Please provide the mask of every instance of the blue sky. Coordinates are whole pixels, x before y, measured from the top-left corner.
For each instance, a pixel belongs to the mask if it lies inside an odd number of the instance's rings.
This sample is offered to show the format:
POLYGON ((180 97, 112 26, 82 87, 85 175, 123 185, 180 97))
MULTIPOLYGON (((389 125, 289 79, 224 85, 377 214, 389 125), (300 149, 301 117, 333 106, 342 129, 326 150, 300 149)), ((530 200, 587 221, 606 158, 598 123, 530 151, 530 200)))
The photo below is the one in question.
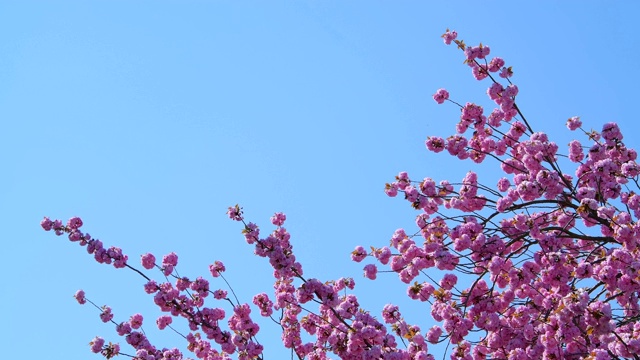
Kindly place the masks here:
MULTIPOLYGON (((87 344, 96 334, 118 342, 112 326, 100 323, 97 310, 77 305, 71 296, 81 287, 95 303, 111 305, 118 322, 137 312, 144 313, 149 331, 157 313, 150 297, 142 292, 143 280, 131 272, 99 265, 78 246, 39 229, 42 216, 65 219, 76 215, 84 218, 84 229, 108 245, 120 246, 136 265, 140 254, 178 252, 180 274, 192 277, 207 273, 208 264, 221 259, 228 267, 227 277, 242 300, 250 303, 252 294, 271 290, 269 263, 254 256, 240 234, 241 227, 226 218, 226 207, 240 202, 250 219, 269 231, 268 220, 274 211, 286 211, 294 248, 308 276, 326 280, 352 275, 362 306, 379 315, 384 303, 399 303, 409 321, 430 328, 429 306, 410 302, 393 274, 373 283, 361 277, 362 264, 350 263, 349 252, 357 245, 385 245, 396 228, 413 229, 414 213, 403 200, 386 198, 382 189, 401 170, 414 177, 459 180, 472 168, 491 180, 496 166, 481 167, 425 151, 424 140, 429 135, 452 135, 459 111, 452 106, 437 106, 430 97, 440 86, 449 89, 452 99, 489 105, 485 90, 488 84, 475 82, 459 51, 444 45, 439 37, 447 27, 455 29, 468 44, 484 43, 514 67, 519 105, 536 130, 546 131, 563 147, 572 137, 563 124, 569 116, 580 115, 586 127, 600 128, 603 122, 618 121, 630 146, 637 148, 638 31, 636 2, 486 2, 481 5, 469 2, 205 1, 1 1, 0 6, 0 152, 3 174, 0 178, 0 213, 4 219, 2 304, 0 345, 6 358, 91 358, 87 344)), ((275 326, 264 323, 259 339, 266 346, 266 359, 286 358, 275 326)), ((166 331, 152 334, 157 345, 171 347, 184 345, 179 337, 166 331)))

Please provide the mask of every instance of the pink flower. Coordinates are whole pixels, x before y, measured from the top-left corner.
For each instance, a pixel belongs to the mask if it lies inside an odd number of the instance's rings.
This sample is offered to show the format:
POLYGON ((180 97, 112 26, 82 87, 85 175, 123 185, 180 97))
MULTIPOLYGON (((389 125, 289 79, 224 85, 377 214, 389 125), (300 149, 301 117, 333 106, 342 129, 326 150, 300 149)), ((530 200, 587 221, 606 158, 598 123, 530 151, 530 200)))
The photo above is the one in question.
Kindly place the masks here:
POLYGON ((170 276, 173 272, 174 268, 174 266, 169 265, 165 265, 162 270, 164 275, 166 276, 170 276))
POLYGON ((493 83, 487 90, 487 94, 492 101, 493 99, 496 103, 500 104, 502 99, 504 88, 500 83, 493 83))
POLYGON ((256 243, 254 242, 259 239, 259 229, 257 225, 253 223, 249 222, 249 223, 245 225, 245 229, 241 232, 244 234, 246 242, 250 244, 256 243))
MULTIPOLYGON (((487 119, 487 123, 491 126, 496 127, 500 127, 501 123, 505 118, 505 114, 501 109, 495 108, 492 112, 487 119)), ((500 155, 502 154, 497 154, 500 155)))
POLYGON ((407 186, 405 189, 405 198, 412 203, 417 201, 418 200, 420 195, 417 189, 413 186, 407 186))
POLYGON ((467 46, 464 50, 465 55, 467 60, 467 64, 470 66, 475 66, 475 64, 474 60, 477 58, 481 58, 483 53, 482 48, 481 46, 474 47, 472 46, 467 46))
POLYGON ((176 265, 177 267, 178 259, 178 255, 173 252, 171 252, 163 257, 163 261, 162 262, 163 266, 170 265, 175 267, 176 265))
POLYGON ((242 209, 237 203, 234 207, 229 207, 227 213, 230 219, 237 221, 242 221, 243 219, 242 213, 242 209))
POLYGON ((426 335, 426 337, 427 341, 433 344, 437 343, 442 333, 442 329, 438 326, 432 326, 434 327, 430 328, 426 335))
POLYGON ((500 57, 496 57, 492 59, 489 64, 488 69, 491 72, 496 72, 500 70, 505 65, 505 61, 501 58, 500 57))
POLYGON ((92 352, 96 353, 100 353, 105 342, 103 338, 99 337, 95 337, 90 343, 91 349, 92 352))
POLYGON ((569 130, 573 131, 581 127, 582 123, 579 117, 575 116, 577 117, 572 117, 568 119, 566 125, 569 130))
POLYGON ((162 265, 163 267, 163 272, 165 276, 169 276, 173 271, 175 266, 177 266, 178 260, 178 255, 173 252, 171 252, 163 257, 162 265))
POLYGON ((106 359, 111 359, 115 356, 116 356, 120 354, 120 345, 118 344, 114 344, 110 343, 100 352, 105 358, 106 359))
POLYGON ((487 57, 490 53, 490 48, 489 46, 480 44, 481 53, 479 58, 483 59, 487 57))
POLYGON ((226 269, 224 265, 221 261, 217 261, 217 259, 214 263, 209 266, 210 271, 213 277, 219 277, 226 269))
POLYGON ((399 189, 404 191, 406 187, 410 185, 411 181, 408 175, 408 173, 403 171, 399 173, 396 177, 396 183, 399 189))
POLYGON ((383 247, 379 249, 378 249, 374 252, 374 256, 384 265, 388 264, 389 261, 392 254, 390 249, 386 246, 383 247))
POLYGON ((157 281, 151 280, 144 285, 144 289, 147 294, 151 294, 157 292, 159 289, 159 287, 156 282, 157 281))
POLYGON ((82 233, 78 231, 72 229, 68 236, 70 241, 78 241, 82 239, 82 233))
POLYGON ((357 246, 354 251, 352 251, 351 255, 351 259, 356 262, 361 262, 367 255, 367 253, 363 246, 357 246))
POLYGON ((86 249, 89 254, 93 254, 102 249, 103 249, 103 245, 101 241, 95 239, 91 241, 88 244, 86 249))
POLYGON ((507 191, 510 186, 510 183, 508 179, 503 177, 498 182, 497 187, 499 191, 503 192, 507 191))
POLYGON ((428 301, 431 295, 434 293, 435 289, 433 286, 427 283, 423 283, 420 289, 419 293, 419 297, 421 301, 428 301))
POLYGON ((387 183, 386 185, 385 183, 385 192, 389 197, 393 197, 397 196, 398 190, 398 188, 396 184, 394 183, 390 183, 392 184, 387 183))
POLYGON ((74 297, 78 302, 80 304, 85 304, 86 302, 85 293, 83 290, 79 290, 75 293, 74 297))
POLYGON ((280 226, 282 226, 284 223, 286 219, 286 215, 284 213, 278 212, 279 213, 275 213, 271 218, 271 221, 273 225, 280 226))
POLYGON ((461 116, 461 120, 479 120, 483 114, 483 110, 482 106, 477 105, 473 103, 466 103, 462 110, 461 116))
POLYGON ((135 329, 139 329, 142 325, 143 321, 143 317, 141 314, 137 313, 137 314, 132 315, 129 321, 131 328, 135 329))
POLYGON ((111 308, 105 305, 105 306, 102 307, 103 310, 101 314, 100 315, 101 320, 105 323, 106 323, 112 320, 113 319, 113 315, 111 312, 111 308))
POLYGON ((190 280, 186 277, 183 277, 176 280, 176 287, 179 291, 183 291, 187 289, 188 289, 191 284, 190 280))
POLYGON ((505 78, 509 78, 513 76, 513 72, 511 67, 503 67, 500 72, 499 75, 500 77, 505 78))
POLYGON ((439 88, 433 96, 433 99, 439 104, 441 104, 449 98, 449 94, 447 90, 441 88, 440 90, 439 88))
POLYGON ((47 217, 43 217, 45 218, 41 221, 41 226, 45 231, 49 231, 51 230, 53 226, 53 222, 47 217))
POLYGON ((83 224, 82 220, 78 217, 73 217, 68 221, 67 226, 68 227, 73 230, 76 230, 82 226, 83 224))
POLYGON ((122 322, 116 326, 116 333, 117 331, 118 335, 123 336, 128 334, 131 333, 132 329, 130 323, 126 322, 122 322))
POLYGON ((228 293, 227 292, 227 291, 220 289, 214 291, 214 298, 218 300, 224 299, 227 298, 228 293))
POLYGON ((511 84, 507 86, 507 87, 504 91, 503 96, 511 98, 516 97, 519 91, 517 86, 513 84, 511 84))
POLYGON ((624 163, 621 168, 622 174, 627 177, 635 177, 639 175, 640 173, 640 168, 637 163, 636 164, 634 160, 630 162, 624 163))
POLYGON ((583 160, 584 159, 584 155, 583 151, 582 146, 579 141, 575 140, 574 140, 569 143, 569 159, 573 162, 579 162, 583 160))
POLYGON ((388 324, 393 323, 400 319, 401 317, 398 306, 390 304, 388 304, 384 306, 382 313, 383 320, 388 324))
POLYGON ((141 256, 141 258, 142 266, 146 269, 152 269, 155 265, 155 260, 156 260, 154 255, 150 253, 148 253, 141 256))
POLYGON ((433 152, 438 153, 444 150, 445 148, 445 144, 444 139, 440 137, 431 136, 430 135, 425 142, 427 149, 433 152))
POLYGON ((172 323, 172 317, 168 315, 163 315, 158 318, 156 322, 158 327, 160 330, 164 330, 168 325, 172 323))
POLYGON ((128 256, 123 254, 121 249, 116 247, 110 247, 107 251, 107 256, 108 254, 109 258, 113 260, 113 264, 115 268, 124 268, 126 265, 126 261, 128 260, 128 256))
POLYGON ((208 295, 209 289, 209 282, 205 279, 201 277, 199 277, 194 281, 190 284, 191 291, 192 290, 198 293, 201 297, 205 297, 208 295))
POLYGON ((377 267, 373 264, 366 264, 364 268, 364 276, 369 279, 371 280, 375 280, 377 276, 377 271, 378 271, 377 267))
POLYGON ((607 360, 611 359, 611 357, 607 351, 606 349, 595 349, 597 350, 593 350, 590 354, 594 359, 595 360, 607 360))
POLYGON ((457 276, 453 274, 449 273, 445 274, 443 278, 440 282, 440 286, 444 289, 446 290, 450 290, 454 287, 457 282, 457 276))
POLYGON ((472 67, 472 75, 473 73, 475 79, 478 80, 482 80, 488 77, 489 75, 487 68, 485 65, 477 65, 472 67))
POLYGON ((256 294, 253 298, 253 303, 257 306, 259 307, 262 316, 270 316, 273 312, 273 305, 272 301, 268 298, 268 295, 264 293, 256 294))
POLYGON ((107 359, 111 359, 115 356, 119 355, 120 349, 120 347, 118 343, 114 344, 110 343, 102 350, 101 354, 107 359))
POLYGON ((457 32, 455 31, 450 31, 447 29, 445 33, 440 37, 442 37, 444 42, 446 45, 450 45, 452 41, 456 39, 457 37, 457 32))
POLYGON ((602 138, 606 140, 608 144, 614 144, 621 141, 624 138, 617 124, 613 122, 604 124, 601 133, 602 138))
POLYGON ((460 154, 464 154, 468 141, 466 138, 459 135, 453 135, 448 138, 446 144, 446 148, 450 154, 456 156, 460 156, 460 154))

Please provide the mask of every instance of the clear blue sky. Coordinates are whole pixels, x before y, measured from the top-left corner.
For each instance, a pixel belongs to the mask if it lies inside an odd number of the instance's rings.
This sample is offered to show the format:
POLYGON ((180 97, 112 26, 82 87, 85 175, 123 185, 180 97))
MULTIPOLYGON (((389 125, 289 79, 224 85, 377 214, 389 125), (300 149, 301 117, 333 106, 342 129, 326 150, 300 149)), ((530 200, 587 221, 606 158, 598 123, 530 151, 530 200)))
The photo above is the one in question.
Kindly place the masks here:
MULTIPOLYGON (((484 93, 487 85, 473 80, 460 52, 444 45, 439 37, 449 26, 470 44, 484 43, 514 67, 519 104, 536 130, 548 131, 563 149, 572 136, 563 125, 569 116, 581 115, 585 126, 600 129, 602 122, 619 121, 630 145, 637 147, 638 48, 637 2, 482 2, 261 1, 60 1, 0 1, 0 156, 0 213, 4 221, 2 246, 3 274, 0 346, 3 358, 95 359, 86 344, 96 335, 118 342, 113 326, 102 324, 95 309, 79 306, 71 296, 81 287, 94 302, 111 305, 118 322, 139 311, 145 315, 149 331, 157 313, 150 297, 142 292, 143 280, 131 272, 97 264, 78 246, 41 230, 38 223, 45 215, 66 220, 75 214, 84 218, 85 229, 108 245, 120 245, 134 263, 148 250, 159 256, 174 250, 180 255, 179 273, 192 277, 207 273, 208 264, 221 259, 227 266, 227 276, 243 301, 250 302, 252 294, 272 291, 268 262, 254 256, 240 234, 241 226, 225 218, 226 207, 240 202, 249 218, 269 231, 268 218, 274 211, 286 211, 294 248, 308 276, 325 280, 354 276, 362 305, 377 315, 389 301, 401 305, 409 322, 431 327, 428 305, 411 303, 393 274, 373 283, 361 277, 362 264, 350 263, 349 252, 357 245, 385 245, 396 227, 413 228, 414 213, 403 200, 386 198, 382 189, 400 171, 407 170, 413 177, 460 180, 472 165, 426 152, 425 136, 453 134, 458 112, 453 106, 437 106, 430 97, 439 87, 448 87, 453 99, 490 105, 484 93)), ((267 359, 286 358, 275 326, 264 323, 260 337, 267 359)), ((179 336, 166 332, 151 335, 157 346, 184 346, 179 336)))

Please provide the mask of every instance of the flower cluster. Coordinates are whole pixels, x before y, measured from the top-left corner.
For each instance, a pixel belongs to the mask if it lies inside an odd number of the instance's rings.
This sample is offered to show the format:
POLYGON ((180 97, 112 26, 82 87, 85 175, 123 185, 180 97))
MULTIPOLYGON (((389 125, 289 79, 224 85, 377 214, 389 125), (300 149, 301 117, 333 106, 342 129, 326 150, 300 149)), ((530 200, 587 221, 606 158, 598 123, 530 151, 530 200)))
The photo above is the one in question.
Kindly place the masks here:
MULTIPOLYGON (((432 268, 446 271, 439 282, 415 281, 406 292, 411 299, 424 301, 432 298, 431 315, 443 325, 430 329, 426 337, 429 342, 448 341, 456 346, 450 356, 455 359, 514 358, 629 358, 638 355, 640 348, 640 241, 640 199, 637 195, 639 170, 636 151, 624 146, 622 133, 616 123, 606 123, 600 132, 584 132, 591 145, 574 140, 569 143, 567 158, 578 167, 572 175, 561 171, 559 148, 544 132, 534 132, 516 104, 517 86, 510 82, 503 84, 490 74, 499 71, 502 78, 510 78, 513 72, 500 57, 487 61, 490 52, 487 46, 468 47, 452 31, 443 35, 446 44, 455 43, 463 51, 476 79, 490 79, 487 95, 496 106, 487 117, 481 106, 471 103, 460 105, 461 115, 455 134, 445 139, 433 135, 426 140, 427 149, 436 153, 446 150, 453 156, 481 163, 494 158, 504 174, 495 187, 480 185, 477 174, 470 172, 456 185, 442 180, 438 186, 431 178, 413 181, 405 171, 384 187, 388 196, 402 195, 420 213, 416 218, 417 232, 411 236, 401 228, 391 237, 391 261, 378 255, 383 251, 373 248, 370 253, 360 246, 351 254, 354 261, 361 261, 370 255, 397 273, 400 280, 408 284, 432 268), (455 273, 474 275, 466 286, 458 288, 455 273), (472 331, 483 335, 472 342, 468 334, 472 331)), ((580 117, 571 117, 566 124, 570 130, 582 129, 580 117)), ((440 88, 434 96, 436 103, 443 103, 446 91, 440 88)), ((364 267, 365 276, 375 280, 372 263, 364 267)))
MULTIPOLYGON (((104 249, 101 241, 91 238, 89 234, 82 233, 79 229, 83 224, 81 218, 73 217, 64 227, 59 219, 53 221, 45 217, 40 224, 45 231, 54 230, 57 235, 68 234, 70 240, 87 246, 88 253, 93 254, 98 263, 113 263, 116 268, 127 266, 145 278, 148 282, 143 286, 146 293, 153 295, 153 300, 160 310, 169 314, 160 316, 156 322, 158 328, 162 330, 172 324, 174 317, 180 317, 185 319, 190 330, 194 332, 185 337, 189 342, 189 347, 200 359, 228 359, 229 354, 238 353, 241 359, 253 359, 262 353, 262 346, 256 341, 255 336, 259 329, 256 324, 252 327, 248 312, 242 312, 238 309, 248 309, 248 305, 236 304, 233 316, 229 320, 229 330, 224 330, 221 325, 227 314, 221 307, 208 308, 204 306, 204 300, 211 292, 216 300, 229 300, 225 289, 211 290, 209 281, 202 277, 198 277, 194 280, 174 275, 178 262, 178 255, 172 252, 163 256, 161 265, 156 265, 156 257, 152 254, 148 253, 141 256, 141 264, 143 268, 149 270, 157 267, 164 277, 173 277, 175 282, 157 282, 126 262, 128 258, 119 248, 104 249), (211 342, 218 345, 220 349, 215 349, 211 342)), ((143 319, 141 314, 132 315, 128 322, 115 323, 111 307, 107 306, 98 307, 87 299, 84 291, 80 290, 74 296, 79 304, 90 303, 100 310, 100 319, 106 323, 110 322, 115 324, 118 335, 125 337, 126 341, 136 352, 136 359, 179 359, 183 356, 179 349, 158 348, 152 345, 141 328, 143 319)), ((92 352, 100 353, 108 359, 120 353, 119 344, 104 345, 104 340, 98 337, 91 342, 92 352)), ((209 267, 213 277, 220 277, 225 268, 222 262, 216 261, 209 267)))
MULTIPOLYGON (((342 278, 334 281, 322 282, 317 279, 304 279, 302 266, 296 260, 290 240, 290 235, 283 226, 285 218, 283 214, 277 213, 272 219, 272 223, 278 227, 266 237, 260 239, 258 227, 252 223, 245 224, 244 233, 248 243, 255 246, 254 253, 268 259, 274 270, 274 299, 273 303, 266 294, 259 294, 254 297, 254 303, 260 310, 262 316, 271 316, 275 310, 281 312, 282 339, 285 347, 292 349, 299 359, 327 359, 328 354, 333 353, 344 359, 380 358, 385 359, 408 359, 417 354, 423 359, 430 359, 426 357, 426 344, 413 346, 407 350, 398 349, 394 335, 388 332, 387 328, 368 312, 360 308, 357 298, 351 294, 340 295, 340 291, 347 289, 354 289, 356 283, 350 278, 342 278), (312 342, 303 342, 302 329, 316 340, 312 342), (313 311, 307 306, 314 303, 318 305, 317 310, 313 311), (302 316, 304 310, 307 314, 302 316)), ((367 254, 362 248, 357 251, 367 254)), ((353 257, 357 257, 358 253, 354 251, 353 257)))
POLYGON ((66 233, 70 241, 77 242, 82 246, 87 246, 87 253, 94 255, 96 262, 107 264, 112 264, 116 268, 124 268, 127 264, 128 256, 123 254, 121 249, 116 247, 104 248, 103 243, 97 239, 93 239, 88 233, 84 233, 79 229, 83 224, 82 220, 78 217, 73 217, 68 221, 65 227, 60 220, 51 220, 46 216, 41 222, 41 227, 46 231, 54 231, 56 235, 60 236, 66 233))
MULTIPOLYGON (((515 101, 520 91, 512 81, 513 71, 501 57, 492 57, 488 45, 468 46, 449 29, 442 37, 446 45, 457 44, 475 79, 489 81, 486 93, 494 108, 488 114, 482 105, 452 101, 448 91, 440 88, 432 97, 439 104, 447 102, 460 107, 460 116, 451 137, 429 136, 424 144, 429 151, 488 165, 492 160, 500 177, 495 185, 481 184, 478 173, 469 170, 458 183, 429 178, 417 179, 402 171, 383 189, 389 197, 403 196, 417 212, 414 231, 399 229, 392 234, 389 246, 373 247, 356 246, 350 255, 354 262, 373 261, 363 265, 363 277, 376 281, 380 268, 389 268, 407 288, 407 297, 430 305, 430 315, 438 324, 427 329, 406 322, 397 305, 387 304, 379 314, 381 320, 360 306, 352 277, 326 281, 305 277, 302 266, 295 257, 284 213, 276 213, 270 219, 275 229, 264 237, 255 223, 245 222, 243 210, 238 204, 227 209, 228 218, 242 223, 244 240, 273 268, 274 295, 256 294, 252 301, 262 316, 272 318, 282 329, 282 344, 300 359, 324 360, 333 355, 343 359, 430 360, 429 346, 445 342, 451 359, 610 359, 637 358, 640 353, 640 173, 636 151, 625 146, 622 132, 616 123, 606 123, 600 132, 583 130, 580 117, 569 118, 565 127, 585 134, 587 141, 571 140, 565 156, 545 132, 535 132, 515 101), (568 164, 576 168, 572 174, 560 170, 568 164)), ((102 242, 81 231, 82 219, 75 217, 66 222, 44 218, 41 227, 85 246, 99 263, 113 264, 117 268, 127 267, 147 279, 144 290, 164 314, 155 321, 158 328, 174 330, 174 320, 181 318, 191 332, 182 337, 198 359, 219 360, 236 353, 238 359, 263 359, 263 347, 255 338, 261 328, 251 318, 251 306, 229 299, 226 289, 211 290, 210 281, 200 276, 192 280, 177 275, 178 256, 173 252, 163 256, 160 265, 151 253, 140 256, 143 269, 160 271, 164 280, 157 282, 127 263, 128 258, 118 247, 104 248, 102 242), (223 308, 204 306, 210 292, 214 299, 232 304, 229 317, 223 308)), ((73 296, 81 304, 90 303, 100 311, 101 321, 115 323, 117 332, 136 351, 132 358, 142 360, 183 359, 180 350, 154 347, 142 330, 143 316, 135 313, 128 321, 116 323, 110 306, 97 307, 81 289, 73 296)), ((121 353, 120 346, 96 337, 90 343, 91 350, 109 359, 121 353)), ((224 279, 225 265, 218 260, 209 266, 211 277, 224 279)))

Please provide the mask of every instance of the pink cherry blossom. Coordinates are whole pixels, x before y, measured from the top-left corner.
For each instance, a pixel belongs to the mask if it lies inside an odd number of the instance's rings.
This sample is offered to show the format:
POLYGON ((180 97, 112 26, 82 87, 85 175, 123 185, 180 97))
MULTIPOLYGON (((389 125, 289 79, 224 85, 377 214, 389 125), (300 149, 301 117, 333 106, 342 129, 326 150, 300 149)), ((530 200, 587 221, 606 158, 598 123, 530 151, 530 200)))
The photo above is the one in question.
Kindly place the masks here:
POLYGON ((352 250, 351 256, 352 260, 358 262, 363 261, 365 257, 366 259, 367 253, 363 246, 357 246, 353 252, 352 250))
POLYGON ((162 315, 164 316, 160 316, 156 321, 156 323, 158 327, 160 330, 164 330, 166 327, 172 323, 172 317, 168 315, 162 315))
POLYGON ((389 197, 393 197, 397 196, 398 192, 398 188, 397 184, 393 183, 389 184, 388 182, 385 186, 385 192, 389 197))
POLYGON ((220 289, 214 291, 214 298, 219 300, 227 298, 228 293, 227 292, 227 291, 220 289))
POLYGON ((364 276, 371 280, 375 280, 377 276, 377 267, 373 264, 366 264, 364 268, 364 276))
POLYGON ((132 315, 129 321, 130 325, 132 329, 139 329, 142 325, 143 321, 143 317, 140 313, 132 315))
POLYGON ((67 227, 72 230, 76 230, 80 228, 83 224, 82 220, 78 217, 74 217, 70 218, 67 224, 67 227))
POLYGON ((74 297, 78 302, 80 304, 85 304, 86 302, 85 293, 83 290, 79 290, 75 293, 74 297))
POLYGON ((284 223, 286 219, 286 215, 284 213, 278 212, 280 213, 275 213, 271 218, 271 220, 272 224, 278 226, 282 226, 284 223))
POLYGON ((41 222, 41 227, 46 231, 50 231, 53 227, 53 223, 48 217, 44 217, 44 218, 41 222))
POLYGON ((237 205, 237 203, 234 207, 229 207, 227 213, 229 217, 233 220, 237 221, 241 221, 243 220, 242 213, 242 208, 237 205))
POLYGON ((579 117, 575 116, 577 117, 572 117, 568 119, 566 124, 568 129, 573 131, 581 127, 582 123, 579 117))
POLYGON ((452 41, 454 41, 457 37, 457 32, 455 31, 449 31, 447 28, 447 30, 442 36, 446 45, 450 45, 452 41))
POLYGON ((123 336, 127 334, 131 333, 132 329, 130 323, 126 322, 122 322, 116 326, 116 333, 117 331, 118 335, 123 336))
POLYGON ((426 140, 425 144, 427 148, 429 150, 437 153, 443 151, 445 148, 445 144, 444 140, 440 137, 435 137, 431 136, 426 140))
POLYGON ((497 72, 502 68, 504 67, 505 63, 505 62, 502 58, 498 57, 496 57, 492 59, 489 64, 488 69, 491 72, 497 72))
POLYGON ((499 76, 503 78, 509 78, 513 76, 513 72, 511 68, 512 67, 503 67, 500 71, 499 76))
POLYGON ((441 104, 445 102, 449 97, 449 92, 445 89, 438 89, 434 95, 433 94, 433 99, 439 104, 441 104))
POLYGON ((105 342, 103 338, 99 337, 95 337, 90 343, 91 349, 91 351, 95 353, 99 353, 101 352, 105 342))
POLYGON ((221 261, 216 260, 213 264, 209 266, 210 272, 213 277, 219 277, 226 269, 224 265, 221 261))
POLYGON ((106 323, 107 322, 111 321, 113 319, 113 315, 110 307, 105 305, 105 306, 102 307, 102 312, 100 315, 101 320, 106 323))
POLYGON ((141 256, 141 258, 142 266, 146 269, 150 269, 154 268, 156 259, 154 255, 150 253, 147 253, 141 256))

